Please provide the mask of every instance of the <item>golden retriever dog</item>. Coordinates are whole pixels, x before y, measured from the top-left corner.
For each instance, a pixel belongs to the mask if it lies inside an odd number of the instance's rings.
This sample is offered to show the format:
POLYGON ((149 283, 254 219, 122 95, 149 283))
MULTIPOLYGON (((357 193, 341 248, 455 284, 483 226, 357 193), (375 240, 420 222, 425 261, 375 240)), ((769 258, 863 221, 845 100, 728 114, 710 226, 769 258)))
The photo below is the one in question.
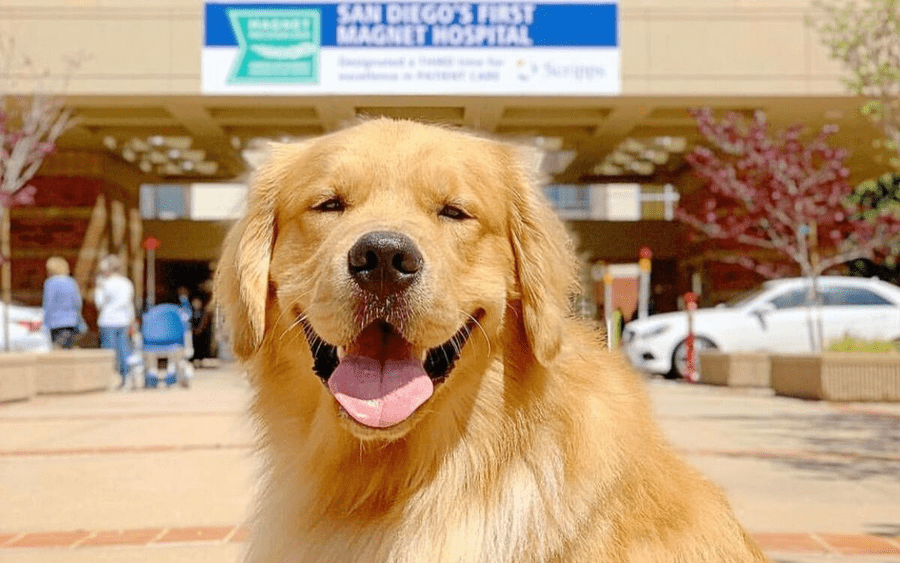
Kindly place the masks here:
POLYGON ((767 561, 735 519, 722 492, 675 456, 652 421, 643 383, 618 354, 606 351, 602 334, 568 313, 578 271, 565 229, 538 194, 534 156, 524 149, 455 129, 376 118, 307 142, 274 146, 271 158, 255 175, 246 215, 228 235, 217 275, 217 294, 237 355, 244 360, 256 395, 252 406, 266 467, 246 559, 253 563, 473 563, 740 562, 767 561))

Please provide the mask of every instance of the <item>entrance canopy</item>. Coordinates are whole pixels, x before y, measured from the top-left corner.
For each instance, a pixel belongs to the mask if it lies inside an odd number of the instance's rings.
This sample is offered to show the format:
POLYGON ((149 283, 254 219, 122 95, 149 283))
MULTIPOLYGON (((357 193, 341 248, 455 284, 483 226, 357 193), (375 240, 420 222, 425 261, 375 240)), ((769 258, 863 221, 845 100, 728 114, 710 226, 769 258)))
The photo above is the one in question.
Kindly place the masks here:
POLYGON ((624 182, 650 184, 676 183, 687 170, 683 155, 699 140, 689 109, 705 105, 750 116, 757 109, 766 112, 775 128, 804 122, 811 135, 828 122, 841 126, 832 143, 851 149, 850 167, 854 178, 861 179, 882 173, 882 166, 872 160, 871 142, 880 136, 859 113, 860 100, 852 97, 743 97, 725 96, 669 97, 660 96, 578 97, 410 97, 368 96, 287 97, 90 95, 68 98, 78 118, 77 125, 62 138, 61 147, 103 151, 160 181, 191 182, 240 177, 252 167, 247 151, 267 139, 282 140, 301 139, 334 131, 361 118, 381 115, 455 125, 537 145, 546 151, 545 169, 555 183, 585 184, 624 182))

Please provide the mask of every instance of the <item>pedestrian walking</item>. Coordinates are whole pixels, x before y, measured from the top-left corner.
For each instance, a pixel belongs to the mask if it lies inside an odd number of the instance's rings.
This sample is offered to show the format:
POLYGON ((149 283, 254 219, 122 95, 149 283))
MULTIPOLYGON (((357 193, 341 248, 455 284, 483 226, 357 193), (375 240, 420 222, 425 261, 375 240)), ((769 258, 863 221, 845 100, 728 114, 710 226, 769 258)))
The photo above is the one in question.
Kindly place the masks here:
POLYGON ((75 280, 69 275, 70 271, 68 262, 63 258, 55 255, 47 260, 46 264, 47 278, 44 283, 42 305, 45 327, 49 329, 53 348, 73 349, 81 320, 82 302, 81 293, 75 280))
POLYGON ((133 326, 135 318, 134 301, 134 288, 132 282, 123 275, 124 270, 122 260, 117 255, 109 255, 100 262, 94 297, 98 312, 98 324, 100 331, 101 347, 116 350, 116 367, 122 379, 120 386, 124 386, 128 370, 127 360, 131 347, 129 332, 133 326))

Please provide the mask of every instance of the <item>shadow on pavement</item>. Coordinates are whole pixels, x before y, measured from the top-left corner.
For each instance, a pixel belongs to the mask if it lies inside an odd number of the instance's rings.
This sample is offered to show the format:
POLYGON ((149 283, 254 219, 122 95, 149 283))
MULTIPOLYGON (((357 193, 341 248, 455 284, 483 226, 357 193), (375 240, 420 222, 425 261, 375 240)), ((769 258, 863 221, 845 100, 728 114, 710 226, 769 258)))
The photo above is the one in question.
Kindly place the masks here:
POLYGON ((895 538, 900 537, 900 522, 894 523, 874 523, 866 525, 866 532, 873 535, 895 538))
POLYGON ((900 417, 873 413, 832 412, 831 413, 777 414, 770 416, 752 416, 744 415, 732 416, 714 415, 701 417, 707 420, 727 421, 737 423, 760 437, 770 436, 772 444, 780 444, 773 451, 781 450, 784 444, 790 444, 796 455, 771 455, 770 461, 800 470, 816 473, 819 478, 856 481, 872 478, 886 478, 900 483, 900 417))

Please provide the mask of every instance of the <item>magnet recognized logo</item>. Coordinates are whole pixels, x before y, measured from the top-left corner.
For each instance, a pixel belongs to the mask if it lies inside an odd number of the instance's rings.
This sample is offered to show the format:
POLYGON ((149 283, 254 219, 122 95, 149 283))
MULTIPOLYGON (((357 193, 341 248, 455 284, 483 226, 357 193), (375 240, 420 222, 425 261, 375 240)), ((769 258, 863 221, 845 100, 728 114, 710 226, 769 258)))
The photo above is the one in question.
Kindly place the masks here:
POLYGON ((321 44, 321 12, 315 9, 231 9, 228 13, 232 29, 238 42, 239 51, 228 78, 228 84, 269 83, 316 84, 319 79, 319 51, 321 44))

